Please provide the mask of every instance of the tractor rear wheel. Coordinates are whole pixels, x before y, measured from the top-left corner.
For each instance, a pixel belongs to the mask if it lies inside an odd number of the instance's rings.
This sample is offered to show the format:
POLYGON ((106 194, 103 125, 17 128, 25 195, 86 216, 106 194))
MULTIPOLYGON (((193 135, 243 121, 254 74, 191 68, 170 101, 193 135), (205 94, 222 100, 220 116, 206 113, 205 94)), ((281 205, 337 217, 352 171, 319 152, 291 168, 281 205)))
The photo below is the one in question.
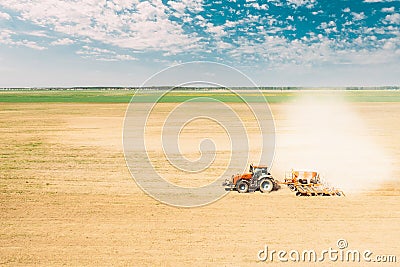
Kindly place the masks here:
POLYGON ((246 182, 242 180, 238 182, 237 185, 237 191, 240 193, 244 193, 248 192, 249 186, 250 185, 246 182))
POLYGON ((268 193, 272 191, 274 187, 274 182, 269 179, 263 179, 260 183, 260 191, 264 193, 268 193))

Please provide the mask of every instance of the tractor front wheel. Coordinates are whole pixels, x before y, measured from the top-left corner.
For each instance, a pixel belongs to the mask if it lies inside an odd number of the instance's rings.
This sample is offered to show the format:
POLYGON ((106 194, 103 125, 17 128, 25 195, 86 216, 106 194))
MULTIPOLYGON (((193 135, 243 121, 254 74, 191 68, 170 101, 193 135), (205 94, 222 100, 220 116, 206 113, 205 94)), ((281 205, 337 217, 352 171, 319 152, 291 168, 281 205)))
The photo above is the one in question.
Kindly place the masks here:
POLYGON ((274 187, 274 182, 269 179, 265 179, 260 182, 260 191, 264 193, 268 193, 272 191, 274 187))
POLYGON ((250 185, 246 182, 242 180, 238 182, 237 185, 237 191, 240 193, 244 193, 248 192, 249 186, 250 185))

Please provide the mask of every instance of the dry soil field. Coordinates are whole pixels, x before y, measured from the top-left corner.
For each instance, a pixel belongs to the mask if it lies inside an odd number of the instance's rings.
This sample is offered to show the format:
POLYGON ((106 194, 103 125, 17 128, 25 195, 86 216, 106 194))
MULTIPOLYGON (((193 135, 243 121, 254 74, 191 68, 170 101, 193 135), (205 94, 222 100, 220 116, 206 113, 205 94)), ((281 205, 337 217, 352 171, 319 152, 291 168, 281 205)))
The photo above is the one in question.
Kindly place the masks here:
MULTIPOLYGON (((339 198, 317 197, 313 198, 297 197, 286 188, 269 194, 240 194, 232 192, 213 204, 197 208, 177 208, 159 203, 141 191, 131 177, 125 163, 122 146, 122 125, 127 104, 45 103, 1 103, 0 108, 0 129, 1 133, 0 154, 0 265, 20 266, 35 265, 56 266, 65 265, 80 266, 84 265, 169 266, 261 266, 265 265, 294 266, 311 266, 315 263, 300 263, 258 262, 257 253, 267 244, 270 249, 298 250, 311 249, 318 251, 336 247, 336 241, 341 238, 347 239, 350 249, 371 250, 376 255, 396 255, 400 262, 400 141, 400 103, 353 103, 352 108, 363 120, 368 130, 365 134, 372 137, 376 142, 392 159, 392 180, 380 183, 372 190, 339 198)), ((277 149, 288 150, 287 143, 280 144, 278 139, 297 130, 288 127, 287 110, 291 103, 278 103, 270 105, 276 121, 277 137, 277 149)), ((342 266, 395 266, 393 263, 337 263, 342 266)), ((186 183, 179 174, 169 173, 168 179, 176 183, 186 183)), ((272 170, 277 179, 282 179, 283 172, 278 165, 272 170)), ((215 135, 223 134, 218 127, 210 128, 208 134, 215 135)), ((196 157, 197 152, 189 148, 185 151, 188 157, 196 157)), ((278 152, 276 161, 285 162, 285 168, 289 162, 278 152)), ((148 137, 156 143, 159 137, 155 130, 148 137)), ((163 103, 160 108, 170 109, 175 104, 163 103)), ((155 144, 153 150, 156 163, 159 152, 155 144)), ((335 265, 327 260, 317 266, 335 265)), ((241 110, 241 104, 234 104, 236 109, 241 110)))

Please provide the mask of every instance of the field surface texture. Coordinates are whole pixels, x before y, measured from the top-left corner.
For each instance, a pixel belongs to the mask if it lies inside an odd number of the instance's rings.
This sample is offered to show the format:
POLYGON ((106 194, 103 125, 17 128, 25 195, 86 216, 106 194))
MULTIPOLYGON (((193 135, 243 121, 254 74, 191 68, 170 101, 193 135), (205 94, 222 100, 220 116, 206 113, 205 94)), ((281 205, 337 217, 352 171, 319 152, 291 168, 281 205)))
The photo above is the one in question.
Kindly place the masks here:
MULTIPOLYGON (((370 250, 376 255, 395 255, 400 262, 400 93, 393 91, 344 92, 342 97, 348 111, 362 123, 363 130, 359 137, 369 139, 371 150, 361 154, 344 148, 342 159, 338 155, 332 162, 343 175, 360 173, 364 175, 348 187, 357 190, 349 192, 346 197, 297 197, 286 188, 267 194, 260 193, 242 194, 231 192, 215 203, 195 208, 178 208, 159 203, 140 189, 131 176, 124 160, 122 137, 124 117, 132 92, 47 92, 0 92, 0 265, 13 266, 43 265, 48 266, 108 266, 113 265, 136 266, 264 266, 396 266, 392 263, 315 262, 260 262, 256 255, 267 245, 272 250, 323 250, 337 247, 336 240, 347 239, 349 249, 370 250), (366 163, 361 156, 372 151, 380 158, 366 163), (337 163, 344 159, 356 160, 350 165, 337 163), (354 152, 357 158, 351 159, 348 155, 354 152), (388 160, 381 164, 382 157, 388 160)), ((161 132, 159 128, 166 116, 180 101, 188 99, 192 93, 180 93, 176 92, 157 105, 150 117, 152 124, 146 136, 149 145, 148 152, 154 166, 170 182, 184 186, 199 186, 212 182, 226 165, 230 150, 224 131, 209 122, 194 122, 181 132, 180 143, 183 155, 192 160, 199 157, 197 142, 206 136, 215 140, 217 150, 215 161, 203 174, 195 174, 188 179, 182 172, 169 166, 159 145, 161 132)), ((269 92, 265 93, 275 120, 276 134, 276 150, 272 173, 278 181, 284 179, 284 172, 297 163, 292 151, 306 151, 310 149, 293 123, 293 113, 302 109, 299 100, 301 92, 269 92)), ((232 94, 201 93, 229 103, 237 113, 246 118, 247 107, 232 94)), ((257 133, 250 121, 243 120, 248 125, 250 140, 250 161, 255 161, 260 149, 257 133)), ((193 103, 194 108, 214 109, 211 103, 193 103)), ((148 96, 142 94, 135 104, 139 109, 148 96)), ((326 93, 314 92, 314 100, 318 98, 326 93)), ((333 184, 336 178, 342 182, 344 177, 330 177, 333 184)), ((333 113, 326 121, 343 114, 333 113)), ((319 155, 329 155, 330 151, 323 150, 319 155)), ((349 123, 350 135, 355 124, 349 123)), ((345 177, 345 181, 351 181, 352 177, 345 177)), ((318 147, 310 147, 318 152, 318 147)))

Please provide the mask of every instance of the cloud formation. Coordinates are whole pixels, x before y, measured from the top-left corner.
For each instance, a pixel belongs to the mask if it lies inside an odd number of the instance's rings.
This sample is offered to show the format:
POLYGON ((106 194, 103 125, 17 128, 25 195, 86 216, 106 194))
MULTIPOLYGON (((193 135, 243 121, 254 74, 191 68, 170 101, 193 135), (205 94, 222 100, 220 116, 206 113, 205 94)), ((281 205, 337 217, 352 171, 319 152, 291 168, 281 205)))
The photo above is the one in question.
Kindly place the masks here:
POLYGON ((74 1, 56 0, 10 0, 0 3, 0 21, 6 21, 4 30, 1 34, 0 44, 22 46, 40 50, 56 46, 75 46, 77 55, 98 60, 141 60, 141 54, 151 55, 155 62, 183 60, 214 60, 243 65, 260 64, 274 68, 286 65, 355 64, 363 64, 359 58, 364 56, 381 61, 399 61, 400 36, 399 31, 400 18, 398 1, 366 0, 355 3, 351 1, 336 1, 332 6, 317 0, 258 1, 254 0, 237 1, 233 0, 220 1, 200 0, 149 0, 145 1, 133 0, 109 0, 105 1, 91 0, 74 1), (30 24, 38 29, 18 32, 6 23, 12 19, 22 25, 30 24))
POLYGON ((68 38, 62 38, 64 39, 59 39, 50 43, 50 44, 54 46, 61 45, 70 45, 74 43, 74 41, 68 38))
POLYGON ((11 17, 8 13, 2 12, 0 10, 0 20, 10 20, 11 18, 11 17))
POLYGON ((36 50, 44 50, 47 48, 45 47, 40 45, 33 41, 27 40, 28 39, 17 40, 13 40, 12 36, 16 34, 14 31, 8 30, 7 29, 0 32, 0 44, 11 46, 15 46, 19 47, 21 46, 29 48, 36 50))
POLYGON ((114 51, 106 49, 84 45, 81 49, 76 52, 76 53, 84 58, 93 58, 100 61, 126 61, 137 60, 136 58, 130 55, 122 54, 118 54, 114 51))

